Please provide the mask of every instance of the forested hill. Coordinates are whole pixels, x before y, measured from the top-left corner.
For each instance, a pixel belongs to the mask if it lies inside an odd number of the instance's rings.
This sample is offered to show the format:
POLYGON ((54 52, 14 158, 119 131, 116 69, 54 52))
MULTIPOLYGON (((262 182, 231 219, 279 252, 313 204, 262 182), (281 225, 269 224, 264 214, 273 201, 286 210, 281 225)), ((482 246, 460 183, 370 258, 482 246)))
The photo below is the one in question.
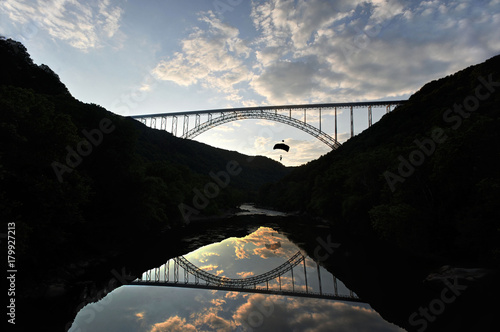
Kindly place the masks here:
POLYGON ((499 263, 500 257, 500 55, 486 61, 425 85, 404 104, 385 116, 370 128, 349 140, 340 148, 294 171, 282 181, 266 186, 261 193, 262 201, 284 210, 297 210, 325 218, 333 224, 355 233, 373 234, 414 253, 440 255, 478 262, 499 263))
POLYGON ((183 217, 191 218, 218 214, 254 197, 261 184, 281 178, 289 171, 281 164, 264 157, 252 157, 211 147, 205 144, 177 138, 166 132, 151 129, 132 119, 116 115, 95 104, 85 104, 75 99, 58 77, 48 66, 34 64, 25 47, 19 42, 0 38, 0 60, 2 71, 0 78, 0 213, 2 222, 16 222, 17 256, 26 266, 63 265, 67 261, 73 261, 110 249, 119 250, 121 244, 130 246, 130 240, 144 234, 155 234, 171 227, 184 224, 183 217))

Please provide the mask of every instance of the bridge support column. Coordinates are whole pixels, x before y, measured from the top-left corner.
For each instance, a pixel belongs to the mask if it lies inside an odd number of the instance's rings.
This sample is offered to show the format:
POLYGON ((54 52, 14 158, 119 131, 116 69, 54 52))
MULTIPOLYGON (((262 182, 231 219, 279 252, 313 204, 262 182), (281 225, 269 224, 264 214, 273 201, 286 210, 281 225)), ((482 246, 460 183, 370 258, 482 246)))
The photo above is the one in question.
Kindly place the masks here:
POLYGON ((334 295, 337 296, 338 296, 338 291, 337 280, 335 276, 333 276, 334 290, 334 295))
POLYGON ((292 289, 294 292, 294 281, 293 266, 291 270, 292 280, 292 289))
POLYGON ((354 135, 354 131, 353 116, 353 106, 350 106, 350 122, 351 132, 351 137, 350 135, 351 139, 354 135))
POLYGON ((322 287, 321 278, 320 267, 318 262, 316 262, 317 266, 317 270, 318 276, 319 287, 320 295, 322 295, 322 287))
POLYGON ((304 273, 305 279, 306 291, 308 294, 308 286, 307 277, 306 264, 305 259, 303 259, 304 273))
POLYGON ((321 108, 319 108, 319 130, 321 131, 322 130, 321 125, 321 116, 322 118, 321 113, 321 108))
POLYGON ((195 127, 198 128, 199 128, 200 124, 200 114, 196 114, 195 123, 195 127))
POLYGON ((371 127, 372 125, 372 106, 368 106, 368 126, 371 127))
POLYGON ((176 260, 174 260, 174 283, 178 283, 179 279, 179 266, 176 260))
POLYGON ((391 105, 387 105, 386 108, 386 114, 390 112, 391 111, 390 107, 391 109, 391 105))
POLYGON ((155 268, 155 282, 160 282, 160 268, 155 268))
POLYGON ((165 270, 164 269, 165 275, 164 279, 167 283, 169 280, 169 266, 170 260, 168 260, 166 264, 164 265, 166 265, 165 270))
POLYGON ((188 132, 189 126, 189 117, 188 115, 184 115, 183 128, 183 135, 181 136, 185 137, 186 133, 188 132))
POLYGON ((167 117, 162 117, 161 120, 160 130, 165 130, 166 132, 167 122, 167 117))
POLYGON ((153 117, 151 119, 151 128, 152 128, 156 129, 156 119, 157 118, 153 117))
POLYGON ((177 116, 173 116, 172 121, 172 132, 171 130, 172 135, 177 136, 177 116))
POLYGON ((334 108, 335 112, 335 141, 338 141, 337 136, 337 107, 334 108))

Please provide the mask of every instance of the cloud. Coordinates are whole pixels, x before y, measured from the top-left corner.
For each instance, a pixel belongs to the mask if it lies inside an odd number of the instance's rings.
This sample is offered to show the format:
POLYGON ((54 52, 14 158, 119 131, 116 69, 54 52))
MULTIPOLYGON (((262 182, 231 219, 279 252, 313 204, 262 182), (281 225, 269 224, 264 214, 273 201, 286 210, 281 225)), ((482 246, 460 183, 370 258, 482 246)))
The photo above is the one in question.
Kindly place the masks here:
POLYGON ((231 321, 223 318, 219 316, 213 312, 209 312, 199 316, 196 321, 195 325, 200 329, 197 330, 207 330, 205 329, 201 329, 200 327, 204 325, 208 326, 212 332, 213 331, 229 332, 235 330, 235 324, 231 321))
POLYGON ((242 99, 235 85, 244 82, 248 82, 251 78, 251 74, 241 61, 249 55, 250 49, 238 36, 238 29, 221 22, 211 11, 200 16, 200 22, 206 23, 207 29, 196 28, 187 38, 181 41, 182 51, 176 53, 168 59, 160 61, 152 72, 158 79, 173 82, 181 86, 188 86, 199 83, 206 88, 214 89, 225 95, 227 100, 238 101, 242 99))
POLYGON ((166 321, 159 323, 154 324, 151 328, 149 332, 196 332, 197 330, 195 326, 191 324, 186 324, 186 319, 178 316, 169 317, 166 321))
POLYGON ((234 300, 239 298, 241 296, 245 297, 249 295, 245 293, 236 292, 230 291, 232 292, 227 292, 224 297, 228 299, 234 300))
POLYGON ((500 36, 495 33, 500 21, 498 13, 500 4, 493 2, 488 3, 445 1, 406 2, 399 0, 344 1, 327 2, 318 0, 308 1, 302 0, 296 1, 275 0, 252 3, 251 19, 258 35, 246 43, 241 40, 237 29, 224 24, 209 15, 202 20, 211 27, 206 31, 198 30, 183 43, 183 52, 175 55, 169 68, 171 79, 181 85, 188 85, 201 81, 205 86, 224 91, 232 101, 242 103, 241 96, 237 83, 245 83, 270 104, 355 101, 407 96, 415 91, 425 82, 482 60, 500 50, 500 36), (192 64, 192 68, 186 68, 187 59, 192 64), (230 42, 219 40, 223 37, 230 42), (204 60, 207 65, 199 65, 204 60))
POLYGON ((5 0, 0 3, 0 9, 6 13, 12 21, 20 25, 32 24, 38 29, 42 29, 48 32, 52 37, 66 42, 73 47, 85 51, 95 48, 102 47, 105 42, 109 42, 112 38, 117 36, 119 32, 121 17, 122 19, 123 9, 116 5, 111 5, 110 0, 81 2, 74 0, 56 0, 46 1, 38 0, 29 2, 21 0, 5 0))
POLYGON ((212 271, 217 269, 218 267, 218 265, 211 264, 209 265, 200 266, 199 268, 206 271, 212 271))
POLYGON ((242 259, 249 258, 249 255, 244 248, 244 244, 242 245, 235 245, 235 254, 237 259, 242 259))
POLYGON ((251 272, 241 272, 235 273, 241 278, 246 278, 254 275, 254 272, 250 271, 251 272))
POLYGON ((313 331, 317 332, 330 331, 404 331, 399 328, 384 321, 374 310, 340 302, 318 300, 314 299, 297 299, 275 296, 267 296, 260 294, 253 294, 248 298, 247 302, 238 307, 233 315, 233 319, 237 324, 264 331, 284 330, 289 331, 313 331))
POLYGON ((226 301, 221 299, 213 299, 209 302, 213 305, 219 307, 226 303, 226 301))
POLYGON ((317 63, 313 62, 292 62, 284 61, 272 64, 266 67, 262 74, 252 81, 251 86, 257 93, 263 96, 272 104, 280 105, 290 103, 303 103, 309 99, 313 92, 320 85, 316 78, 316 74, 319 69, 317 63))

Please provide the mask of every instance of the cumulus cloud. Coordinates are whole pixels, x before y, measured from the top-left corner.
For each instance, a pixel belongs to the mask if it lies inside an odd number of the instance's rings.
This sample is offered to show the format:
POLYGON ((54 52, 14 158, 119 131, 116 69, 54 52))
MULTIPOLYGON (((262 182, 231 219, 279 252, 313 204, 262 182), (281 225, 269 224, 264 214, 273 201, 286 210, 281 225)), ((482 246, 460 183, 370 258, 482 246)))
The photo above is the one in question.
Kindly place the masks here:
POLYGON ((247 41, 240 39, 238 29, 222 22, 209 12, 199 20, 209 26, 204 30, 198 28, 186 39, 182 41, 182 51, 159 63, 155 73, 160 77, 185 86, 201 82, 203 86, 225 93, 227 99, 242 105, 241 91, 249 87, 267 103, 274 104, 351 101, 406 97, 430 80, 483 60, 500 50, 500 35, 496 33, 500 23, 499 2, 455 1, 429 1, 411 2, 399 0, 341 1, 270 0, 253 3, 250 17, 258 35, 247 41))
POLYGON ((235 253, 236 259, 242 259, 249 258, 249 254, 247 252, 244 248, 244 244, 242 245, 235 245, 235 253))
POLYGON ((247 302, 238 307, 233 316, 234 321, 243 326, 266 331, 284 330, 289 331, 313 331, 318 332, 331 331, 404 331, 396 326, 388 324, 374 310, 339 302, 330 302, 312 299, 294 299, 276 296, 266 296, 259 294, 249 296, 247 302))
POLYGON ((200 21, 208 25, 207 29, 196 28, 187 38, 181 41, 182 51, 175 53, 173 56, 159 62, 152 72, 159 79, 173 82, 181 86, 188 86, 198 83, 207 88, 214 89, 226 95, 226 99, 238 101, 242 98, 235 86, 242 82, 248 82, 251 78, 251 74, 241 61, 248 56, 251 50, 238 35, 238 29, 221 22, 211 11, 200 17, 200 21))
POLYGON ((250 271, 248 272, 241 272, 235 273, 241 278, 246 278, 254 275, 254 272, 250 271))
POLYGON ((98 1, 97 0, 84 2, 73 0, 52 0, 48 1, 38 0, 33 1, 19 0, 5 0, 0 3, 0 9, 6 13, 12 21, 22 26, 28 25, 32 25, 35 30, 41 29, 47 31, 52 37, 66 42, 73 47, 85 51, 95 48, 102 47, 104 43, 108 42, 118 34, 123 11, 121 7, 111 4, 110 0, 98 1))
POLYGON ((178 316, 173 316, 162 322, 154 324, 153 325, 150 330, 150 332, 196 332, 197 330, 195 326, 186 322, 186 319, 178 316))
POLYGON ((201 269, 207 271, 212 271, 217 269, 218 267, 218 265, 210 264, 209 265, 205 265, 198 267, 201 269))

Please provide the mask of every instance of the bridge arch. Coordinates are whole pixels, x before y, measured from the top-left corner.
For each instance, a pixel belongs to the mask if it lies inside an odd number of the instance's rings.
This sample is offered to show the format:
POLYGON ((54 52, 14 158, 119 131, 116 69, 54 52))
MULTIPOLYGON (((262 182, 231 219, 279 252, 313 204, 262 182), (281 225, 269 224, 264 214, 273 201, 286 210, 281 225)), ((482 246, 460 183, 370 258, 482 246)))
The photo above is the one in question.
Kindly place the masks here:
POLYGON ((247 119, 264 119, 279 122, 299 129, 311 135, 327 145, 334 150, 340 146, 340 143, 328 134, 313 126, 303 121, 275 112, 260 110, 246 110, 244 111, 220 112, 214 118, 213 113, 208 113, 208 120, 200 124, 198 118, 196 125, 191 129, 185 132, 181 137, 184 138, 191 139, 212 128, 229 122, 247 119))
POLYGON ((353 108, 367 108, 368 112, 368 126, 372 126, 372 107, 385 107, 388 114, 391 110, 391 107, 403 104, 407 101, 401 100, 386 100, 382 101, 350 102, 297 105, 263 106, 237 108, 176 112, 151 114, 133 115, 131 118, 138 120, 147 125, 148 119, 152 128, 163 130, 167 130, 167 119, 171 119, 172 128, 171 133, 177 137, 177 131, 178 117, 183 117, 182 138, 186 138, 191 139, 208 130, 217 126, 233 121, 245 119, 264 119, 283 123, 299 129, 311 135, 324 143, 333 149, 337 149, 341 145, 337 140, 337 108, 348 108, 350 116, 350 127, 351 137, 354 137, 354 127, 353 108), (335 136, 333 137, 321 130, 321 112, 326 109, 334 109, 335 136), (319 126, 317 127, 307 123, 306 118, 307 110, 319 110, 319 126), (296 118, 292 117, 292 110, 301 110, 305 113, 303 121, 296 118), (195 126, 190 129, 189 121, 190 117, 195 117, 195 126), (201 123, 201 115, 207 115, 207 120, 201 123), (288 116, 281 113, 280 112, 288 111, 288 116), (159 121, 159 128, 157 128, 157 118, 159 121))
POLYGON ((182 256, 177 257, 172 259, 174 264, 173 269, 173 281, 170 280, 170 260, 161 266, 143 273, 141 277, 131 282, 131 285, 142 286, 157 286, 174 287, 207 289, 229 291, 295 296, 326 299, 359 302, 365 302, 351 291, 349 295, 339 294, 337 286, 337 280, 333 274, 334 293, 323 292, 319 265, 316 261, 318 277, 319 293, 309 289, 306 270, 306 257, 299 251, 285 262, 279 266, 267 272, 254 276, 242 278, 234 278, 222 277, 201 269, 182 256), (302 263, 303 263, 305 283, 305 290, 295 289, 293 268, 302 263), (282 289, 281 277, 291 271, 292 289, 282 289), (279 289, 274 289, 269 287, 269 282, 276 279, 278 277, 279 285, 279 289), (184 282, 181 282, 179 275, 179 268, 184 269, 184 282), (195 282, 189 282, 189 275, 194 276, 195 282), (256 286, 266 284, 266 288, 256 286), (206 282, 200 284, 200 279, 206 282))
POLYGON ((305 258, 300 251, 299 251, 287 261, 274 269, 259 275, 245 278, 234 278, 220 277, 203 270, 202 270, 190 262, 182 256, 175 258, 176 262, 183 268, 190 273, 205 281, 207 284, 211 284, 229 287, 246 287, 253 286, 270 281, 286 273, 299 264, 304 261, 305 258))

